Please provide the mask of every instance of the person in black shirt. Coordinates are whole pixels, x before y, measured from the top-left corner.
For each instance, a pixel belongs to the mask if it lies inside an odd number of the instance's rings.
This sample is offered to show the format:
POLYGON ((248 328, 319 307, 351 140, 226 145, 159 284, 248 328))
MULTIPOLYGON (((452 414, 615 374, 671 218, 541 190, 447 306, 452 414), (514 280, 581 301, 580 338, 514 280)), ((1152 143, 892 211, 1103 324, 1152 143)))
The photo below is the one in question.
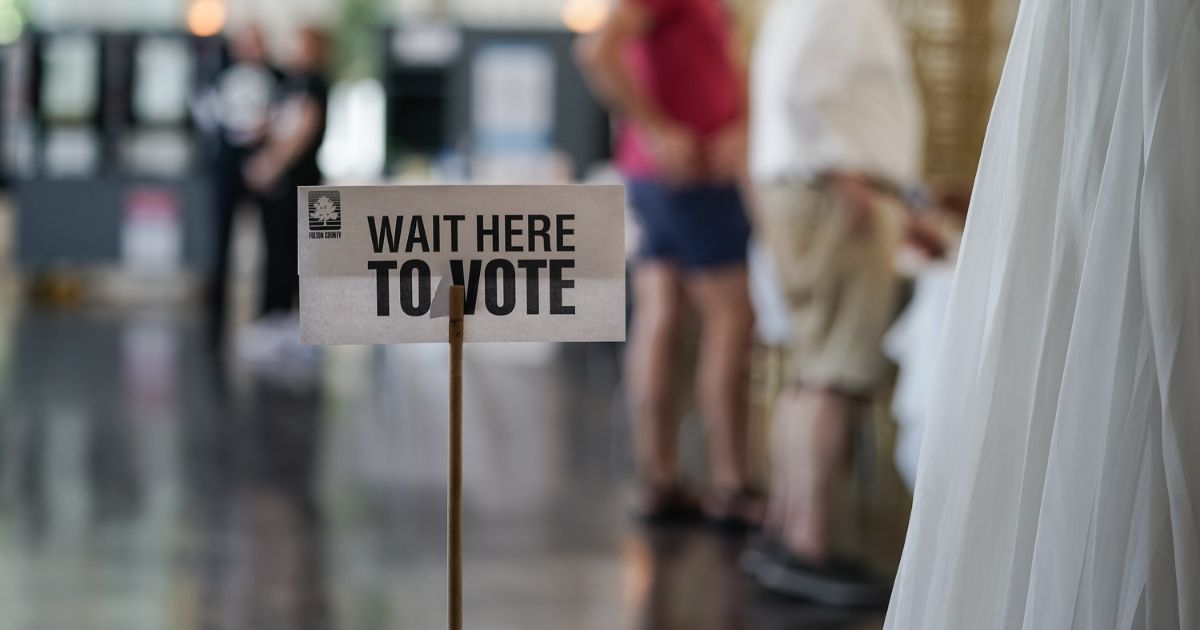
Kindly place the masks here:
POLYGON ((289 313, 294 306, 298 291, 296 187, 300 186, 319 185, 322 176, 316 158, 325 133, 328 86, 324 75, 327 55, 327 38, 322 31, 311 27, 300 30, 296 56, 285 72, 272 113, 267 143, 245 164, 244 174, 249 186, 261 196, 266 254, 261 315, 267 317, 289 313))
POLYGON ((213 209, 215 248, 213 265, 209 277, 207 313, 210 342, 215 350, 221 346, 225 327, 231 234, 235 210, 242 199, 258 196, 251 190, 244 173, 248 161, 266 143, 273 103, 277 96, 281 73, 269 63, 263 35, 257 27, 250 26, 235 34, 229 42, 230 62, 216 77, 211 86, 196 103, 197 124, 210 140, 210 161, 214 192, 213 209))

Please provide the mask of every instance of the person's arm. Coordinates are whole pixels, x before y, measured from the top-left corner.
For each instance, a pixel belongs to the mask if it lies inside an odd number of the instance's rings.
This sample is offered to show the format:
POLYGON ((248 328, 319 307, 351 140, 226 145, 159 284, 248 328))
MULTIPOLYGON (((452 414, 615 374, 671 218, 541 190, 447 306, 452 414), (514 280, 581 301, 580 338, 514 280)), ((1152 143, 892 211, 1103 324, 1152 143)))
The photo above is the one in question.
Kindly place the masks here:
POLYGON ((750 190, 750 181, 747 168, 748 146, 749 79, 745 61, 733 52, 741 48, 741 32, 734 26, 730 27, 730 64, 737 75, 736 85, 739 116, 717 131, 708 142, 706 153, 708 172, 717 180, 738 183, 745 190, 750 190))
POLYGON ((296 126, 292 133, 283 138, 271 138, 267 145, 256 154, 247 165, 246 176, 249 184, 258 191, 270 189, 278 180, 316 141, 322 123, 323 109, 314 97, 306 95, 298 106, 296 126))
POLYGON ((624 55, 629 47, 648 32, 653 24, 653 17, 650 11, 636 0, 619 0, 605 25, 596 33, 581 40, 577 51, 579 59, 591 86, 598 96, 627 119, 648 128, 671 122, 658 105, 635 79, 624 55))
POLYGON ((619 0, 606 24, 596 34, 580 40, 576 50, 576 55, 593 91, 621 115, 647 132, 651 146, 665 175, 676 180, 693 179, 698 171, 698 140, 692 132, 669 117, 635 78, 626 56, 628 48, 646 34, 653 25, 653 14, 639 0, 619 0))
POLYGON ((858 232, 866 232, 870 227, 875 209, 875 200, 878 194, 867 176, 859 173, 847 172, 832 172, 827 174, 830 185, 841 195, 844 202, 843 207, 846 212, 853 229, 858 232))

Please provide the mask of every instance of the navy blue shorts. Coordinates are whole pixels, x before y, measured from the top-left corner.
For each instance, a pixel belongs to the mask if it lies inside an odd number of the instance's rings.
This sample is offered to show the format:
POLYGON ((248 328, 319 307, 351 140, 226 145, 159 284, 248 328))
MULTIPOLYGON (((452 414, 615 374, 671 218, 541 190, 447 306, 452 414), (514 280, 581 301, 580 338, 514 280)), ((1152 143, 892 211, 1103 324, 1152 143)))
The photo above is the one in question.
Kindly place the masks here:
POLYGON ((744 263, 747 258, 751 228, 739 189, 733 184, 707 184, 676 188, 646 179, 628 182, 627 188, 629 200, 642 231, 639 259, 663 260, 675 263, 684 270, 700 270, 744 263))

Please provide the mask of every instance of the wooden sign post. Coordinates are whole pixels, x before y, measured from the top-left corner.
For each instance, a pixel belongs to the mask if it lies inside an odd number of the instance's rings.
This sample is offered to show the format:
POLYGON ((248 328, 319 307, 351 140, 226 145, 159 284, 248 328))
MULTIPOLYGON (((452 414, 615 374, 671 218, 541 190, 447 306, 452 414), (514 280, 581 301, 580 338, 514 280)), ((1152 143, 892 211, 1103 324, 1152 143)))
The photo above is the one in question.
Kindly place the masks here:
POLYGON ((450 630, 461 630, 463 621, 462 504, 463 343, 468 342, 525 341, 624 341, 625 329, 624 190, 619 186, 371 186, 367 187, 304 187, 298 188, 301 339, 308 344, 360 344, 430 342, 449 343, 448 586, 448 622, 450 630))
POLYGON ((449 442, 447 554, 448 578, 448 608, 449 630, 462 630, 462 410, 463 350, 465 318, 464 311, 465 289, 460 285, 452 285, 449 291, 449 343, 450 347, 449 378, 449 442))

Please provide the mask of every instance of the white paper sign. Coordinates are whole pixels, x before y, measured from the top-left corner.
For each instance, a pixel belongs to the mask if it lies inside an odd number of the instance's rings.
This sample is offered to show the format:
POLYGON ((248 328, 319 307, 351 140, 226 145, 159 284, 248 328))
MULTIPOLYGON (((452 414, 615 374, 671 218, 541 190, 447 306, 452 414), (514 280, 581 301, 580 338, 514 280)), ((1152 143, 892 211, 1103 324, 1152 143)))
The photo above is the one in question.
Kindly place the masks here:
POLYGON ((624 193, 621 186, 448 186, 302 187, 298 189, 301 338, 308 344, 345 344, 445 342, 448 336, 448 287, 456 283, 466 287, 466 341, 623 341, 625 336, 624 193))

